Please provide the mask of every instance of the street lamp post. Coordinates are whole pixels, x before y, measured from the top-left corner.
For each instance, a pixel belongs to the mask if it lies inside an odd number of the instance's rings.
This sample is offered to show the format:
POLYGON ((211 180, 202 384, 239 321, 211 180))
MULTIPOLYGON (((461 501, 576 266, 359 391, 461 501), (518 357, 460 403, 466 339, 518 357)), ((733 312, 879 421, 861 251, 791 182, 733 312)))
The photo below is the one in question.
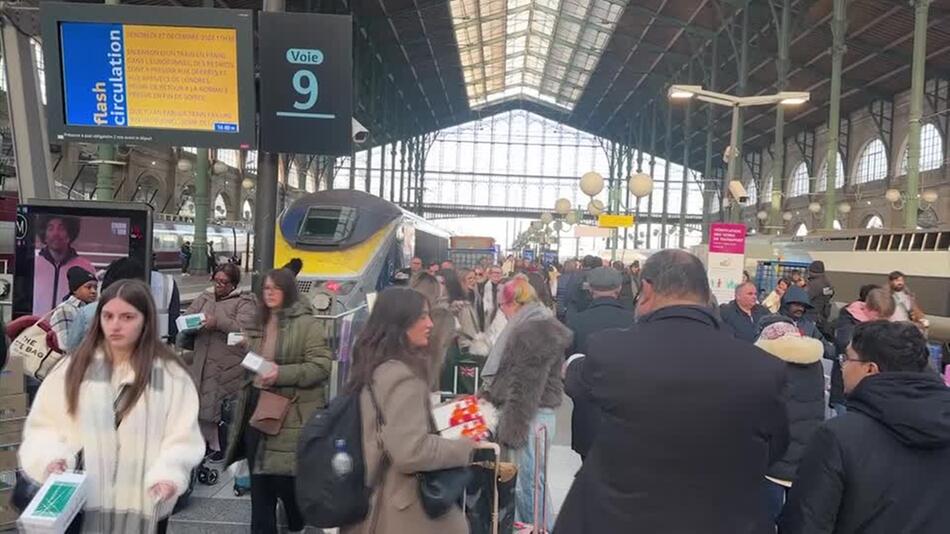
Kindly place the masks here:
MULTIPOLYGON (((727 173, 725 178, 724 191, 731 191, 730 185, 734 182, 738 181, 741 187, 741 181, 737 175, 740 150, 738 146, 738 134, 740 123, 740 108, 765 105, 801 105, 810 99, 810 92, 803 92, 785 91, 774 94, 742 97, 706 90, 696 85, 672 85, 668 91, 668 98, 672 100, 682 100, 694 98, 701 101, 732 108, 732 123, 730 137, 730 144, 723 155, 727 160, 727 173)), ((739 199, 735 197, 730 212, 730 221, 738 222, 741 208, 737 207, 739 199)))

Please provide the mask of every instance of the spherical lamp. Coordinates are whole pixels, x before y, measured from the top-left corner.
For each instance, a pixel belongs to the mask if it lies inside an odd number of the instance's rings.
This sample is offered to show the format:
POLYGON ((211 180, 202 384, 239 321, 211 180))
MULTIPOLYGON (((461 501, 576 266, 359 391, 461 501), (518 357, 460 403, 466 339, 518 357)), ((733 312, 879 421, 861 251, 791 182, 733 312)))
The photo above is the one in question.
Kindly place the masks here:
POLYGON ((255 182, 252 178, 247 177, 242 180, 242 187, 247 190, 253 189, 255 186, 255 182))
POLYGON ((638 199, 650 195, 653 189, 653 181, 648 174, 640 173, 636 173, 629 178, 628 185, 628 190, 638 199))
POLYGON ((212 166, 212 170, 213 174, 217 175, 224 174, 229 168, 227 164, 221 161, 215 161, 212 166))
POLYGON ((177 162, 177 166, 178 170, 185 173, 190 172, 193 168, 193 163, 189 159, 183 158, 177 162))
POLYGON ((756 216, 760 221, 764 221, 768 219, 768 214, 765 210, 761 210, 757 212, 756 216))
POLYGON ((532 221, 530 224, 530 228, 535 231, 540 230, 544 224, 540 221, 532 221))
POLYGON ((597 199, 592 199, 588 205, 588 212, 592 215, 597 216, 601 214, 605 211, 605 206, 603 202, 597 199))
POLYGON ((901 192, 896 189, 888 189, 885 193, 886 200, 893 203, 898 202, 901 198, 901 192))
POLYGON ((545 224, 545 225, 550 224, 553 220, 553 216, 552 214, 548 212, 543 212, 545 213, 542 213, 540 218, 541 222, 545 224))
POLYGON ((821 204, 817 202, 811 202, 808 206, 808 210, 812 213, 816 214, 820 212, 822 208, 821 204))
POLYGON ((931 204, 937 201, 938 197, 937 191, 933 190, 926 190, 921 194, 921 198, 923 201, 931 204))
POLYGON ((554 222, 553 227, 555 231, 559 232, 563 230, 564 226, 563 222, 559 220, 554 222))
POLYGON ((571 208, 571 201, 565 198, 561 198, 556 201, 555 206, 555 212, 559 215, 565 216, 570 212, 571 208))
POLYGON ((578 216, 576 212, 569 212, 565 217, 565 222, 570 225, 572 225, 577 224, 578 220, 578 216))
POLYGON ((596 172, 591 171, 591 172, 586 173, 581 177, 580 184, 580 188, 585 195, 592 197, 600 193, 604 187, 604 180, 602 176, 596 172))
POLYGON ((847 202, 841 202, 838 206, 838 211, 843 214, 847 214, 851 212, 852 208, 852 206, 847 202))
POLYGON ((787 222, 791 221, 793 217, 792 213, 788 211, 787 211, 782 214, 782 219, 787 222))

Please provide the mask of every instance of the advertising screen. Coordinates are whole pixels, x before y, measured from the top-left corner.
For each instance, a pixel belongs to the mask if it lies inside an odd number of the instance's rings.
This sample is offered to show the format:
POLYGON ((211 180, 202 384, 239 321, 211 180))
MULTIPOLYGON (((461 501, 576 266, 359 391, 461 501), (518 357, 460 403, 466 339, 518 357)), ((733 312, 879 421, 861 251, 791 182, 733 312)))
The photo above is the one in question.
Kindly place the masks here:
POLYGON ((58 140, 146 142, 167 142, 177 145, 248 147, 254 136, 253 99, 253 62, 249 50, 250 17, 239 17, 243 13, 216 9, 215 20, 202 20, 207 10, 192 8, 144 8, 140 6, 83 6, 43 3, 44 37, 49 32, 55 34, 56 39, 44 39, 45 53, 55 61, 47 70, 50 95, 50 131, 58 140))
POLYGON ((150 212, 141 209, 129 210, 119 207, 112 209, 99 208, 95 203, 73 202, 68 206, 26 204, 18 206, 15 255, 16 267, 14 281, 14 313, 41 315, 53 309, 69 296, 67 272, 74 267, 78 267, 98 277, 114 260, 131 256, 147 267, 149 256, 150 212))

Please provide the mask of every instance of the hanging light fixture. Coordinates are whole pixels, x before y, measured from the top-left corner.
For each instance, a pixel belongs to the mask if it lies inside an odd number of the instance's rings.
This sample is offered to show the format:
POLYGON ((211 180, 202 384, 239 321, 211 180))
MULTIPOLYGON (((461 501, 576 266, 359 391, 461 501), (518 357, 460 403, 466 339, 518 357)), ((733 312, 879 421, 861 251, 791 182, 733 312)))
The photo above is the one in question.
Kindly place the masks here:
POLYGON ((584 174, 580 180, 580 188, 585 195, 593 197, 600 193, 604 187, 604 179, 599 173, 591 171, 584 174))
POLYGON ((636 173, 629 178, 628 185, 628 190, 638 199, 648 196, 652 193, 653 187, 653 181, 648 174, 641 173, 636 173))
POLYGON ((570 200, 565 198, 561 198, 556 201, 555 206, 555 213, 563 216, 567 215, 570 211, 572 206, 570 200))

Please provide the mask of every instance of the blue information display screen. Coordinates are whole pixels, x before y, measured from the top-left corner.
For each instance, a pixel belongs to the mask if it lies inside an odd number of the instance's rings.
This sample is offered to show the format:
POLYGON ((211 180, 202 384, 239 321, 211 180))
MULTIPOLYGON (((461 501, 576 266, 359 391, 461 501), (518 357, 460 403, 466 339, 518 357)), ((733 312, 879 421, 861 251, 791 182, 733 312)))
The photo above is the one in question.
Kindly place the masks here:
POLYGON ((237 29, 225 28, 141 25, 98 22, 61 22, 59 26, 65 117, 66 125, 81 126, 179 129, 235 134, 240 130, 238 88, 237 29))

